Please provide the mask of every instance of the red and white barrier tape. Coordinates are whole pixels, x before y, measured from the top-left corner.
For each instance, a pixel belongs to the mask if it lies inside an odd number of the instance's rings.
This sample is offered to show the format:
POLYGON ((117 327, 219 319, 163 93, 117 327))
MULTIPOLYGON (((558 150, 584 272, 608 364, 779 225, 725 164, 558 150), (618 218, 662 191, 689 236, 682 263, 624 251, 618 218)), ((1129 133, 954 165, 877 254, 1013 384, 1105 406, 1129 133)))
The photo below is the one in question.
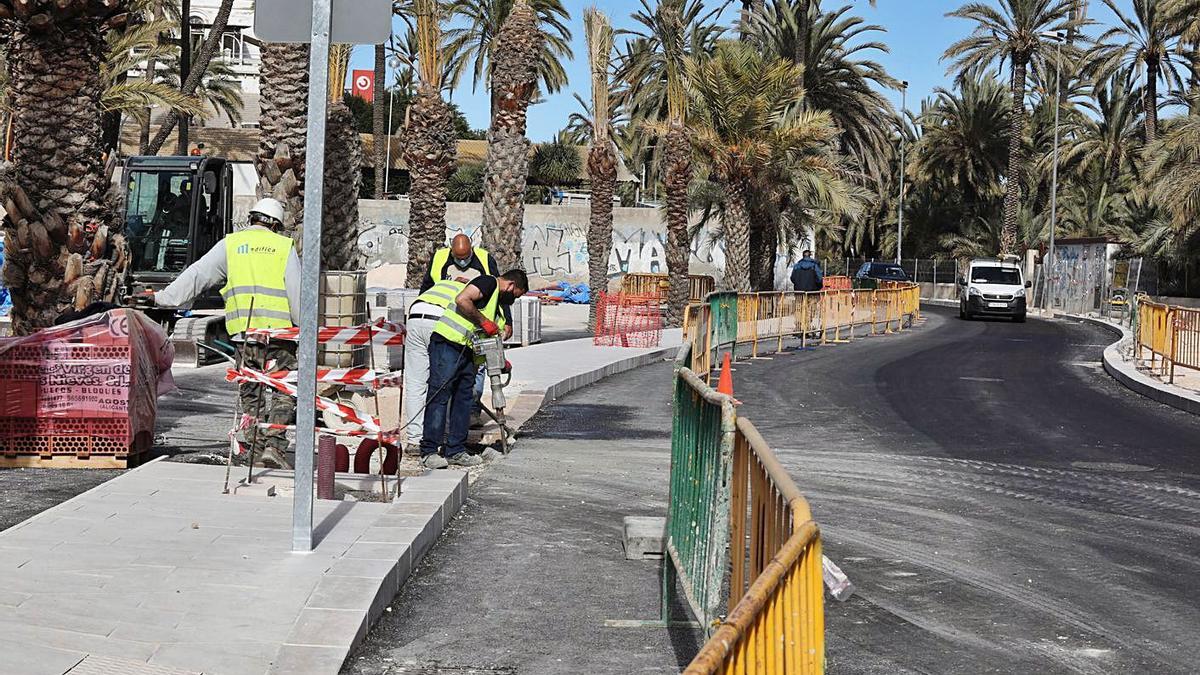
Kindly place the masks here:
MULTIPOLYGON (((318 328, 318 343, 334 346, 356 346, 370 344, 377 346, 399 346, 404 344, 406 331, 403 325, 387 321, 381 318, 372 323, 350 327, 327 326, 318 328)), ((261 329, 248 331, 252 337, 292 341, 299 339, 299 327, 272 329, 261 329)))
MULTIPOLYGON (((343 421, 352 429, 361 429, 368 433, 380 433, 382 430, 377 419, 365 412, 357 409, 352 406, 334 401, 320 396, 315 396, 315 404, 317 409, 323 411, 329 411, 343 421)), ((248 382, 257 382, 294 397, 298 395, 298 389, 292 384, 251 369, 244 368, 241 370, 227 369, 226 381, 239 383, 248 382)))
MULTIPOLYGON (((357 385, 369 385, 375 388, 399 386, 402 381, 402 371, 388 372, 378 372, 368 368, 335 368, 333 369, 317 369, 317 382, 357 385)), ((278 370, 265 373, 267 377, 289 383, 296 383, 298 379, 298 371, 292 370, 278 370)), ((267 367, 271 368, 275 367, 275 362, 268 362, 267 367)))

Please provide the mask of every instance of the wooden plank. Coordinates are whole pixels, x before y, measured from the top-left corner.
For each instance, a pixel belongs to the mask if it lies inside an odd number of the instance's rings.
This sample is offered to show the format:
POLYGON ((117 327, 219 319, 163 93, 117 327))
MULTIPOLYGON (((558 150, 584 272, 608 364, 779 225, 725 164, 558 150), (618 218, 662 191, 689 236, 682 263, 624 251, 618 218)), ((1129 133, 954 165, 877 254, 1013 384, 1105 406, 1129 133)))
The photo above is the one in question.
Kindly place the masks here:
MULTIPOLYGON (((66 469, 122 469, 129 468, 129 463, 126 458, 109 455, 99 456, 94 455, 86 459, 81 459, 74 455, 56 455, 46 459, 39 456, 29 455, 19 455, 14 457, 0 456, 0 468, 43 468, 66 469)), ((132 464, 137 465, 136 456, 132 464)))

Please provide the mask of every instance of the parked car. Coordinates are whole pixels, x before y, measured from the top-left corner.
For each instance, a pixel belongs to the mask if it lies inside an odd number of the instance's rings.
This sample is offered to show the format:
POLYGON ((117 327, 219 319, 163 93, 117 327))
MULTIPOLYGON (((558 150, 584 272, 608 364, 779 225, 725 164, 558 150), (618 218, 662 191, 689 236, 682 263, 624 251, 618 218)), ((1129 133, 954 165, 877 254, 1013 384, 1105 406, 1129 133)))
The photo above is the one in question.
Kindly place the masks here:
POLYGON ((909 282, 911 279, 900 265, 895 263, 879 262, 867 262, 862 265, 854 276, 854 288, 865 289, 873 289, 877 287, 879 281, 909 282))
POLYGON ((960 318, 968 320, 976 316, 1007 316, 1018 322, 1025 322, 1027 309, 1026 290, 1031 287, 1031 283, 1024 280, 1021 266, 1014 261, 991 259, 974 259, 968 264, 964 276, 958 279, 960 318))

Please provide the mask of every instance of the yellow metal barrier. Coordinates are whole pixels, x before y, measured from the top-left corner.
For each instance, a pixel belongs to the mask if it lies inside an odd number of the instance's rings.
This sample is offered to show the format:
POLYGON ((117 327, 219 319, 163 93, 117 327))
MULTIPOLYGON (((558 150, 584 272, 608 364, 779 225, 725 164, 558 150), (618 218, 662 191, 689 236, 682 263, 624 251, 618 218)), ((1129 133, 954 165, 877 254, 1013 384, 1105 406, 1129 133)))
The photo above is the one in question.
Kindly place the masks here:
MULTIPOLYGON (((621 281, 621 292, 626 294, 660 298, 665 301, 667 297, 669 285, 669 275, 657 273, 626 273, 621 281)), ((706 296, 714 290, 716 281, 709 275, 689 275, 689 302, 694 303, 702 302, 706 296)))
MULTIPOLYGON (((743 293, 736 295, 736 345, 749 345, 751 357, 757 357, 762 350, 781 352, 785 338, 799 338, 805 347, 812 341, 820 344, 846 342, 862 336, 902 331, 919 317, 919 288, 913 283, 893 283, 873 290, 826 290, 808 293, 783 292, 743 293)), ((693 346, 692 369, 703 376, 717 365, 713 335, 712 306, 705 304, 690 304, 685 313, 684 337, 693 346)))
POLYGON ((1137 302, 1136 347, 1136 359, 1141 360, 1148 358, 1150 368, 1173 384, 1176 366, 1200 370, 1200 310, 1157 303, 1144 296, 1139 296, 1137 302))

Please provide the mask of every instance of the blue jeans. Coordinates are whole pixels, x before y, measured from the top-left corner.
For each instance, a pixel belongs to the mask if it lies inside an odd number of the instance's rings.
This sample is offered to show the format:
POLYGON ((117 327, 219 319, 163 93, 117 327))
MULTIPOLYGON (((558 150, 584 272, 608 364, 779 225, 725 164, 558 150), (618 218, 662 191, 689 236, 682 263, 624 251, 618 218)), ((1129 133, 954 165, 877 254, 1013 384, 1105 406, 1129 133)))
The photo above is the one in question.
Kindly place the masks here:
POLYGON ((470 415, 477 369, 471 347, 454 344, 434 336, 428 346, 430 367, 422 439, 419 447, 422 457, 438 452, 444 434, 446 439, 444 457, 452 457, 466 450, 465 445, 469 433, 470 415))
POLYGON ((482 395, 483 397, 486 381, 486 368, 481 367, 478 370, 474 384, 472 410, 472 415, 478 415, 482 414, 482 395))

